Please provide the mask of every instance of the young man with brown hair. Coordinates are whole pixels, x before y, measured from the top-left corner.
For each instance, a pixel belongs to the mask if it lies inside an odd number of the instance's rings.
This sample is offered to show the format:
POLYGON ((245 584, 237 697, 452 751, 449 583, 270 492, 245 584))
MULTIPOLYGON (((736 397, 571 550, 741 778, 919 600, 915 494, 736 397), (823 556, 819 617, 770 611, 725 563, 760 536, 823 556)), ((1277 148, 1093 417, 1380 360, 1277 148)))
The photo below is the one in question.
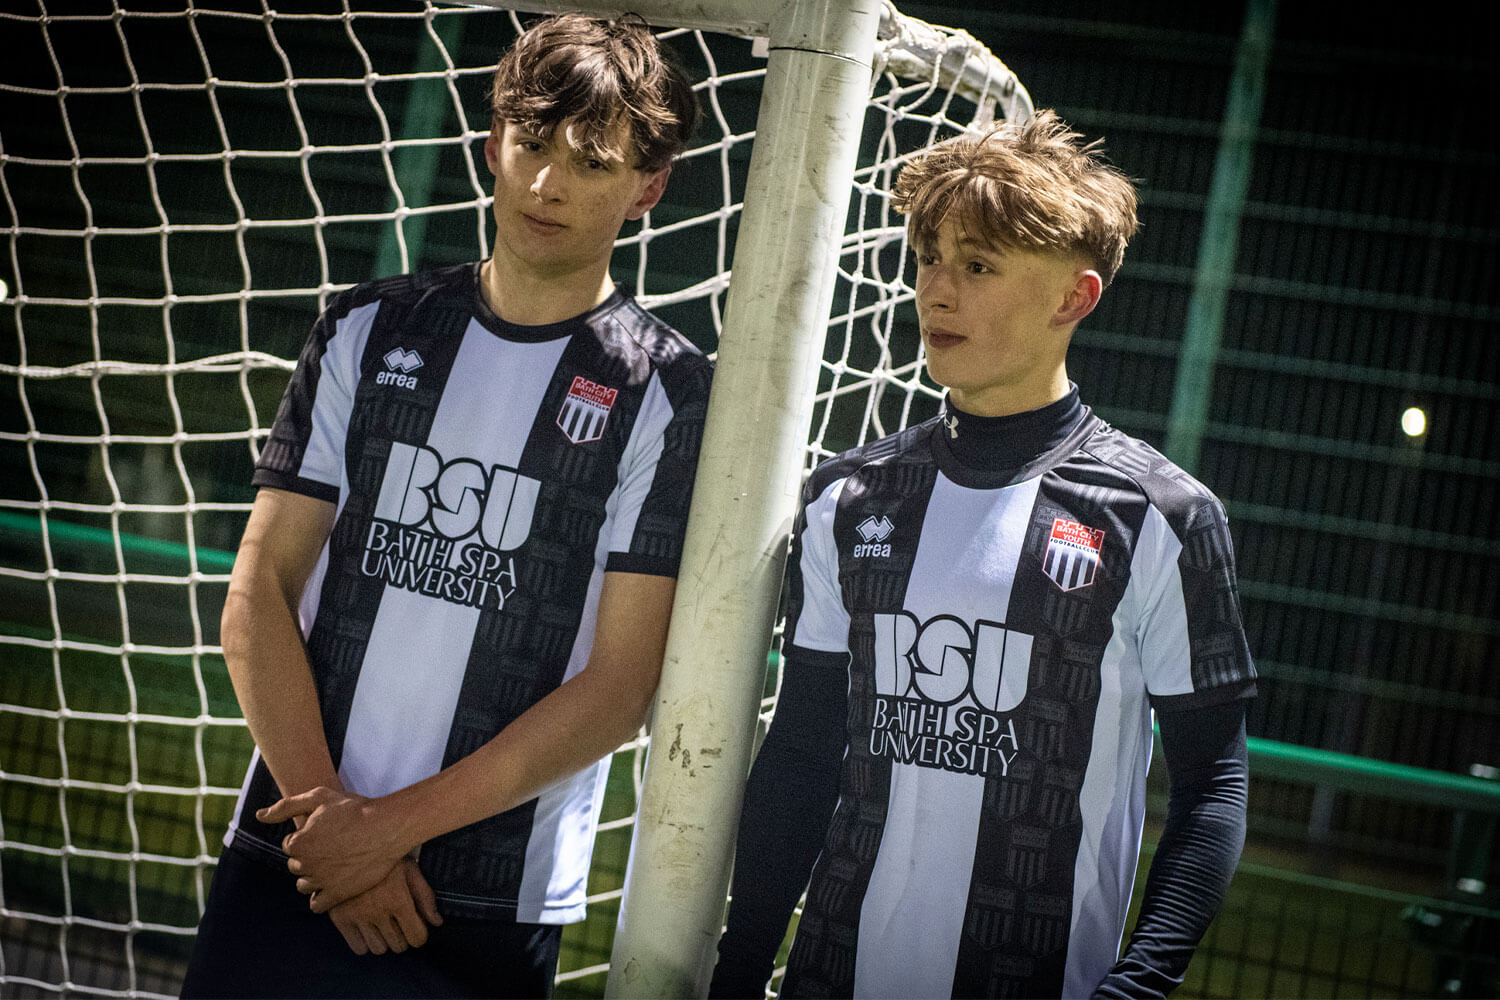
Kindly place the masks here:
POLYGON ((940 416, 825 462, 808 480, 791 550, 783 685, 775 716, 747 786, 728 918, 710 996, 761 996, 797 897, 807 895, 781 994, 790 997, 1161 997, 1180 982, 1189 957, 1217 908, 1243 845, 1247 781, 1244 711, 1255 677, 1240 618, 1229 531, 1217 498, 1150 447, 1111 428, 1082 403, 1065 370, 1069 339, 1114 276, 1137 225, 1133 184, 1047 110, 1029 123, 935 145, 904 168, 893 191, 917 256, 916 305, 929 375, 949 391, 940 416), (1171 781, 1170 807, 1130 944, 1119 954, 1141 834, 1155 712, 1171 781))
POLYGON ((184 995, 550 996, 562 924, 582 919, 588 866, 610 753, 642 725, 658 679, 711 372, 704 356, 610 281, 609 263, 620 228, 655 205, 696 121, 697 99, 644 23, 563 15, 528 28, 496 68, 486 161, 494 176, 494 252, 483 262, 377 281, 336 295, 313 328, 256 469, 257 494, 232 576, 221 632, 225 658, 257 749, 223 853, 184 988, 184 995))

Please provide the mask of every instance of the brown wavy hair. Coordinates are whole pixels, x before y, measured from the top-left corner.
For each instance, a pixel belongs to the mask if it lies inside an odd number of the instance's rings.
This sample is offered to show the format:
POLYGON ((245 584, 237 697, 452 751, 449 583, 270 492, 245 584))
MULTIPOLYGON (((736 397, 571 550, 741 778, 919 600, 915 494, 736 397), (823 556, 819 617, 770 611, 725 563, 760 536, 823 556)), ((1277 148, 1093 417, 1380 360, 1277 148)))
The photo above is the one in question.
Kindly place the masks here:
POLYGON ((1103 158, 1101 140, 1087 143, 1051 110, 1041 110, 1023 127, 1004 124, 981 136, 963 135, 934 145, 913 158, 901 171, 893 188, 893 206, 907 217, 909 240, 918 248, 934 243, 939 227, 952 215, 966 237, 1000 249, 1050 252, 1083 259, 1096 269, 1107 287, 1121 265, 1127 243, 1138 229, 1135 183, 1103 158))
POLYGON ((493 119, 519 125, 545 138, 566 121, 577 130, 572 140, 595 154, 620 153, 632 165, 649 173, 667 166, 688 145, 699 116, 699 103, 683 70, 639 16, 627 15, 610 21, 578 14, 562 14, 533 23, 501 58, 493 76, 490 97, 493 119), (613 149, 612 134, 622 117, 629 126, 631 150, 613 149))

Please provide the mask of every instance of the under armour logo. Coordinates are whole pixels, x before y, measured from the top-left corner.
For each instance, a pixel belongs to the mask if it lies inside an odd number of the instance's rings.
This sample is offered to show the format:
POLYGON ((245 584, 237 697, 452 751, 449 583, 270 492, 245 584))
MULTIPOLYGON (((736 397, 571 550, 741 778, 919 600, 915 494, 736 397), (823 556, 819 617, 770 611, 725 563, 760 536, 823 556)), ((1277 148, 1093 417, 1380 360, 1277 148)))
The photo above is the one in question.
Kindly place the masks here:
POLYGON ((894 531, 894 526, 887 516, 883 515, 877 520, 871 515, 856 526, 856 530, 862 539, 867 543, 884 541, 894 531))
POLYGON ((423 360, 416 351, 407 351, 403 348, 398 346, 385 354, 382 358, 390 370, 405 373, 409 373, 423 366, 423 360))
POLYGON ((943 422, 949 433, 951 439, 955 439, 958 435, 958 429, 959 421, 956 413, 950 413, 943 416, 943 422))

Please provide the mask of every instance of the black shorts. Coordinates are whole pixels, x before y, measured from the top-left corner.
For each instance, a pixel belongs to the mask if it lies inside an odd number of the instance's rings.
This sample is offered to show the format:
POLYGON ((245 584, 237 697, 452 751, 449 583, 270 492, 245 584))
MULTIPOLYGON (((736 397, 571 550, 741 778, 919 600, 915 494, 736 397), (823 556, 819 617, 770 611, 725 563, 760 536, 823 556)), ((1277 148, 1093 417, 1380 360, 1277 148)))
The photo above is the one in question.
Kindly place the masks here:
POLYGON ((182 997, 471 997, 548 998, 552 993, 562 927, 445 916, 443 924, 430 928, 427 944, 398 954, 356 956, 326 914, 313 914, 291 875, 228 848, 222 853, 181 991, 182 997))

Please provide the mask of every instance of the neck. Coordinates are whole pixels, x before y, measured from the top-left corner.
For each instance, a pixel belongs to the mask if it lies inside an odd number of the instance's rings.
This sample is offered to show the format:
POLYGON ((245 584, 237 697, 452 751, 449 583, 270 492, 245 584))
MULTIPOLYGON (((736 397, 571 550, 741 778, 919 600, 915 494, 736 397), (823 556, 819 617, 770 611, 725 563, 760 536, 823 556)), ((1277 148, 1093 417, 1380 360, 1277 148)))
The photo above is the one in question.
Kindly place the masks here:
POLYGON ((555 273, 540 272, 498 246, 492 256, 481 265, 480 288, 486 304, 499 318, 516 325, 535 326, 559 322, 585 313, 603 302, 613 293, 614 287, 608 272, 608 258, 598 266, 555 273))
POLYGON ((1071 390, 1065 367, 1061 364, 1042 380, 1034 380, 1026 384, 1000 386, 974 392, 966 392, 960 389, 950 389, 949 396, 956 408, 972 415, 984 417, 1002 417, 1034 411, 1063 399, 1071 390))

